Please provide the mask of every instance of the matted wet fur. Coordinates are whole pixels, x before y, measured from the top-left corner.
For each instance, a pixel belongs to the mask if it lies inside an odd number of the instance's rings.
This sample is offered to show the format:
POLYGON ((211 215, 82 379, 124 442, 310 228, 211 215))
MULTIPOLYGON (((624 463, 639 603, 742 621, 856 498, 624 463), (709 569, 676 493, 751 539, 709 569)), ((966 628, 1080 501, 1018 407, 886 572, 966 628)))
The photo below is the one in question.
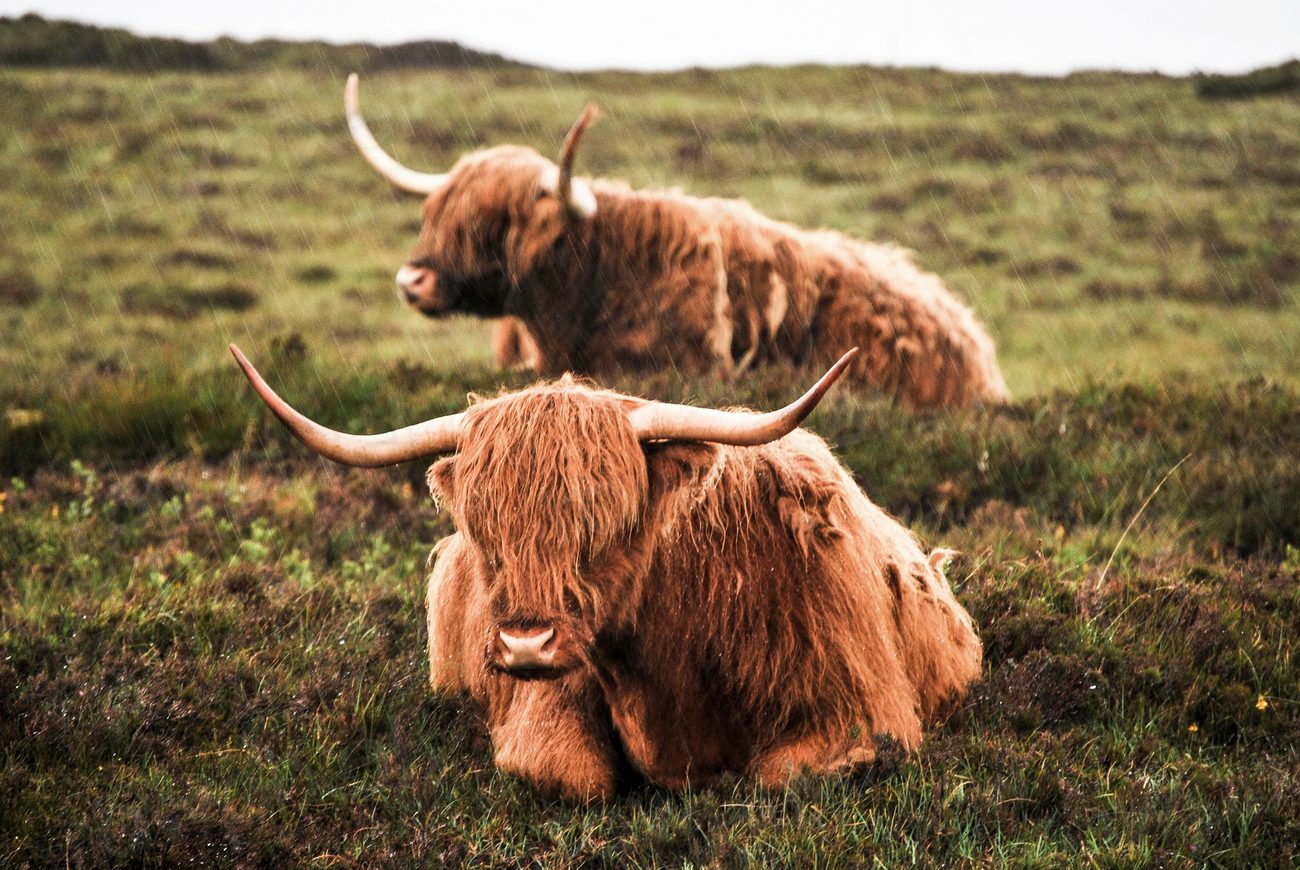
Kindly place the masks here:
POLYGON ((792 363, 823 367, 846 345, 864 348, 850 377, 915 408, 1004 401, 1008 395, 988 332, 936 276, 917 269, 906 250, 857 240, 829 231, 808 231, 764 217, 742 201, 695 198, 674 192, 636 191, 619 182, 587 181, 598 206, 591 217, 574 216, 555 196, 545 196, 538 181, 555 164, 528 148, 500 145, 463 157, 425 202, 423 227, 409 264, 434 270, 437 286, 415 307, 433 317, 457 311, 519 320, 498 325, 494 340, 498 362, 504 365, 536 364, 541 371, 598 373, 671 367, 690 372, 734 373, 760 363, 792 363), (513 357, 523 329, 536 341, 536 349, 513 357))
POLYGON ((458 531, 438 544, 428 590, 431 680, 437 689, 467 692, 485 707, 497 765, 563 797, 606 798, 631 777, 676 789, 734 771, 774 785, 805 770, 830 772, 873 757, 873 734, 888 733, 910 749, 919 745, 923 725, 942 716, 980 673, 981 646, 966 612, 955 600, 941 570, 947 551, 924 554, 911 533, 869 501, 819 438, 801 429, 759 448, 638 441, 627 416, 642 401, 564 379, 474 404, 457 454, 432 465, 429 486, 455 520, 458 531), (571 659, 554 679, 519 679, 492 666, 489 648, 500 626, 535 623, 561 626, 571 659))

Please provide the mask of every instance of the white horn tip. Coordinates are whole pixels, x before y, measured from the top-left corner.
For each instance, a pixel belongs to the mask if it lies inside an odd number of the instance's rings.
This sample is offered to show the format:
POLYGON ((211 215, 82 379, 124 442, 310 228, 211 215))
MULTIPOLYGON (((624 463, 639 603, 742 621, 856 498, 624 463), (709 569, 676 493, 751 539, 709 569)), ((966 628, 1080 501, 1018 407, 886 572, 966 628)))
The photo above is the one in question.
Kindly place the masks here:
POLYGON ((350 111, 356 111, 359 105, 359 76, 355 73, 350 73, 347 79, 345 87, 345 106, 350 111))
POLYGON ((857 356, 861 348, 854 346, 842 355, 829 372, 832 378, 832 382, 838 379, 856 356, 857 356))

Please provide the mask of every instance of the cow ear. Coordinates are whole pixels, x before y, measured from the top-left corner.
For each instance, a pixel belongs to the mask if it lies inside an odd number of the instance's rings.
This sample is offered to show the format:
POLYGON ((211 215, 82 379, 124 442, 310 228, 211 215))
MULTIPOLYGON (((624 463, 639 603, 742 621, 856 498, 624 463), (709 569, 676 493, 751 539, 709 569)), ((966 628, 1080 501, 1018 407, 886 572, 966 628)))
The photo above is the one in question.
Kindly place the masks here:
POLYGON ((429 467, 426 477, 426 483, 434 500, 440 505, 447 506, 453 502, 455 491, 455 455, 442 458, 429 467))
POLYGON ((642 445, 646 455, 652 497, 661 500, 690 493, 701 497, 719 481, 725 462, 723 448, 716 444, 692 442, 653 442, 642 445))

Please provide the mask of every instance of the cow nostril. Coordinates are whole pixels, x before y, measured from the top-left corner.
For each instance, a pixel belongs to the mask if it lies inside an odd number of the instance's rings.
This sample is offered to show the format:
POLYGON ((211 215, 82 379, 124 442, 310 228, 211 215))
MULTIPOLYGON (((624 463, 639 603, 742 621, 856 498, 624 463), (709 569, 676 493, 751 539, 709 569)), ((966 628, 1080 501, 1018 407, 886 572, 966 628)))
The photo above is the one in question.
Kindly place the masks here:
POLYGON ((513 634, 504 630, 497 632, 501 647, 501 661, 507 667, 519 668, 544 667, 550 664, 556 657, 556 633, 553 627, 535 634, 525 635, 513 634))
POLYGON ((415 304, 419 298, 416 293, 404 286, 400 288, 403 297, 408 304, 415 304))
POLYGON ((427 292, 432 282, 432 274, 426 269, 413 267, 408 265, 400 268, 396 276, 396 282, 399 289, 408 302, 413 302, 421 292, 427 292))

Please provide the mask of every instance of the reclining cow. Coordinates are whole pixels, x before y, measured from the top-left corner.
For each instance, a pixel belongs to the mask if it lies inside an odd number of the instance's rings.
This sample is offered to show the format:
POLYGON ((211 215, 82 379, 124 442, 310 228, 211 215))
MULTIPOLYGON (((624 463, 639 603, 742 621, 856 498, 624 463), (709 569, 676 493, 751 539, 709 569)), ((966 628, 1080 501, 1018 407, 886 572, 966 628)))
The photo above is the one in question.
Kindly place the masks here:
POLYGON ((764 217, 743 202, 633 190, 623 183, 573 178, 575 148, 595 111, 590 106, 567 136, 557 165, 527 147, 499 146, 468 154, 446 174, 420 173, 398 163, 378 145, 359 112, 357 76, 348 79, 345 102, 350 130, 365 159, 397 188, 425 196, 422 228, 414 252, 396 276, 401 295, 414 309, 434 318, 457 312, 506 319, 498 324, 494 341, 501 364, 533 363, 544 373, 661 369, 731 374, 763 361, 829 366, 844 346, 863 346, 849 378, 915 408, 1005 401, 1008 396, 990 336, 935 275, 920 271, 903 249, 858 241, 830 231, 808 231, 764 217), (528 359, 500 353, 510 347, 526 348, 528 359))
POLYGON ((923 552, 910 532, 868 500, 818 437, 796 427, 853 360, 848 353, 803 397, 783 410, 764 414, 694 408, 643 400, 587 386, 568 377, 473 404, 467 411, 380 435, 350 436, 317 425, 286 405, 232 345, 232 350, 262 399, 295 435, 323 456, 349 465, 378 466, 447 453, 427 474, 433 494, 451 513, 458 531, 438 544, 428 590, 429 656, 434 687, 467 693, 485 708, 497 765, 563 797, 609 797, 629 770, 653 783, 673 789, 735 771, 775 785, 803 771, 833 771, 873 758, 875 734, 889 734, 908 748, 964 694, 981 669, 981 643, 942 573, 947 551, 923 552))

